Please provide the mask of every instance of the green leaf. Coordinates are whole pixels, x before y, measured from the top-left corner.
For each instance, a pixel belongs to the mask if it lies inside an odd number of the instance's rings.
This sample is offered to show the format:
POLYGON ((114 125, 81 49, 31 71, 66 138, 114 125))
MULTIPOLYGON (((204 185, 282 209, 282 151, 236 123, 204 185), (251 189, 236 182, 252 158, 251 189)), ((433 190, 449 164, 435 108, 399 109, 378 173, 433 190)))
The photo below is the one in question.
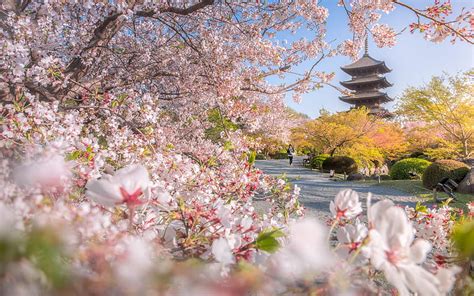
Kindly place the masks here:
POLYGON ((248 162, 251 166, 252 165, 255 163, 257 153, 255 152, 257 151, 250 151, 248 154, 248 162))
POLYGON ((225 151, 229 151, 233 149, 234 147, 231 141, 225 141, 223 147, 223 148, 225 151))
POLYGON ((76 150, 72 152, 68 154, 67 153, 66 160, 70 161, 72 160, 76 160, 82 156, 82 152, 80 150, 76 150))
POLYGON ((27 256, 31 258, 38 268, 42 270, 52 285, 56 287, 62 287, 69 281, 69 274, 64 263, 67 259, 62 252, 60 239, 52 229, 38 229, 32 231, 27 238, 25 245, 25 251, 27 256))
POLYGON ((455 246, 459 251, 460 254, 467 258, 471 258, 471 261, 474 257, 474 221, 466 221, 456 226, 453 233, 452 238, 452 242, 453 240, 455 246))
POLYGON ((421 204, 421 202, 417 202, 416 206, 415 207, 415 211, 417 212, 426 213, 428 212, 428 208, 424 205, 421 204))
POLYGON ((447 206, 453 201, 453 198, 449 197, 451 198, 449 198, 441 203, 441 205, 442 207, 447 206))
POLYGON ((277 251, 279 249, 280 245, 279 241, 276 239, 284 236, 284 233, 279 229, 271 228, 273 229, 268 229, 261 232, 258 236, 255 242, 255 245, 257 249, 268 252, 269 253, 273 253, 277 251))

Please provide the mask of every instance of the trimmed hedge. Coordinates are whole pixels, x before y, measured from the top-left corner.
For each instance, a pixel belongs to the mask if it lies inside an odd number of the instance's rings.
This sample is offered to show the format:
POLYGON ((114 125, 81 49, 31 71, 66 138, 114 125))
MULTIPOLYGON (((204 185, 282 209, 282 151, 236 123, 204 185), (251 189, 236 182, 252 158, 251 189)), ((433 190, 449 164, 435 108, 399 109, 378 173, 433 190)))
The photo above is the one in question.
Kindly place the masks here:
POLYGON ((271 154, 268 156, 272 159, 286 159, 288 158, 288 154, 285 152, 279 152, 271 154))
POLYGON ((453 160, 440 160, 435 162, 428 166, 423 175, 423 186, 429 189, 433 189, 442 179, 446 177, 451 179, 458 183, 462 181, 469 171, 469 166, 461 162, 453 160))
POLYGON ((409 158, 398 161, 392 167, 390 171, 390 175, 392 179, 397 180, 405 180, 413 178, 412 174, 416 174, 417 176, 421 177, 426 169, 426 168, 432 163, 424 159, 414 158, 409 158))
POLYGON ((327 154, 321 154, 314 157, 310 160, 310 165, 312 169, 321 169, 324 161, 326 159, 331 156, 327 154))
POLYGON ((349 174, 354 173, 358 171, 358 167, 354 159, 351 158, 346 156, 333 156, 335 157, 330 157, 326 158, 323 162, 322 167, 325 170, 333 170, 337 173, 344 173, 349 174))

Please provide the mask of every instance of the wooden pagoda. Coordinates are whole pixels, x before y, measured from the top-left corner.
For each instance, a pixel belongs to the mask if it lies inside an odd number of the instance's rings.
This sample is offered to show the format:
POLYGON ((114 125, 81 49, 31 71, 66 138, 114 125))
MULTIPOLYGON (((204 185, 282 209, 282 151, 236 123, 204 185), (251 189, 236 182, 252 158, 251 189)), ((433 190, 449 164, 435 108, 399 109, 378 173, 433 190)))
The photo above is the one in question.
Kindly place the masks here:
POLYGON ((352 108, 358 108, 364 106, 369 110, 369 114, 384 117, 392 117, 392 114, 387 110, 381 106, 382 104, 394 100, 385 93, 380 90, 392 86, 383 75, 391 71, 385 64, 383 61, 379 61, 371 57, 368 52, 367 38, 365 44, 365 52, 363 56, 353 63, 341 68, 343 71, 352 76, 351 80, 340 82, 343 86, 351 91, 350 95, 340 97, 340 100, 355 106, 352 108))

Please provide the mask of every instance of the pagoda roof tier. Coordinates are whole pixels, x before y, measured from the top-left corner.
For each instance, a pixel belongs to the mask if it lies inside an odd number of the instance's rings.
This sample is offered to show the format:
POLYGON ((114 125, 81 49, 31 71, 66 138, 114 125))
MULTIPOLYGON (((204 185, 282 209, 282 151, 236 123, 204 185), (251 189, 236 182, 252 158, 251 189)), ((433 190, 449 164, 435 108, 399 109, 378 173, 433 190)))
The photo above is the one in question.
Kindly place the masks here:
MULTIPOLYGON (((372 106, 368 108, 368 114, 373 115, 379 116, 387 118, 388 117, 394 117, 394 114, 382 107, 378 106, 372 106)), ((350 110, 354 110, 360 108, 360 107, 355 106, 357 107, 351 107, 350 110)))
POLYGON ((341 67, 342 70, 350 75, 355 75, 361 71, 370 70, 378 70, 379 73, 387 73, 391 71, 385 64, 385 62, 377 60, 371 57, 367 54, 364 54, 362 57, 353 63, 345 66, 341 67))
POLYGON ((362 91, 360 92, 356 92, 351 95, 347 96, 344 96, 340 97, 341 100, 348 103, 355 104, 361 101, 367 100, 383 102, 388 102, 394 100, 387 95, 388 94, 378 91, 362 91))
POLYGON ((370 115, 374 115, 385 118, 391 118, 395 115, 386 109, 382 107, 373 107, 369 109, 369 113, 370 115))
POLYGON ((378 83, 379 87, 380 88, 384 88, 392 86, 392 84, 388 82, 386 78, 382 76, 376 75, 369 75, 371 76, 366 76, 354 77, 352 80, 340 82, 343 86, 349 89, 355 90, 357 86, 369 85, 371 84, 378 83))

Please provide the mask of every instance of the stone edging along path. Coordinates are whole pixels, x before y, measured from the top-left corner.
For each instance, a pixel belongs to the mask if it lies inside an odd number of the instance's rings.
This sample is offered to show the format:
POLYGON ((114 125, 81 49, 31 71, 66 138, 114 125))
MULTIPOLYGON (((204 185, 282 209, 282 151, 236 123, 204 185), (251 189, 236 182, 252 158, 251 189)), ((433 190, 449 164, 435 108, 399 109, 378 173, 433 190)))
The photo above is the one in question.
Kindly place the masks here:
POLYGON ((391 188, 374 185, 369 182, 334 181, 329 179, 329 174, 319 172, 303 167, 302 162, 302 157, 297 157, 292 167, 288 165, 288 160, 284 159, 280 160, 264 160, 256 161, 255 166, 267 174, 275 176, 280 176, 284 174, 292 184, 296 184, 301 188, 300 201, 306 209, 306 215, 324 219, 330 217, 329 203, 340 190, 350 188, 358 192, 364 207, 368 192, 372 193, 374 201, 382 199, 388 199, 392 200, 397 204, 403 206, 407 205, 411 206, 415 206, 416 202, 421 200, 416 197, 407 193, 391 188))

